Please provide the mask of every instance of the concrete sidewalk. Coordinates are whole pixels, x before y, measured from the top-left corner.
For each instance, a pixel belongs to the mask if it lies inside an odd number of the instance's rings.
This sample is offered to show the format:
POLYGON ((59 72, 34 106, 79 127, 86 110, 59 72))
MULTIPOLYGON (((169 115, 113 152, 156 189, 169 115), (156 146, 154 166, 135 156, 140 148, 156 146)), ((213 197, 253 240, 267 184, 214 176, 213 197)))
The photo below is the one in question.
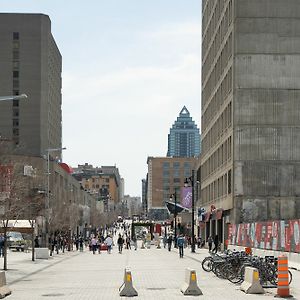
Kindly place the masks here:
MULTIPOLYGON (((259 299, 273 299, 276 290, 267 290, 266 295, 247 295, 240 291, 238 286, 217 278, 211 273, 203 272, 200 262, 207 254, 207 250, 203 249, 194 254, 186 250, 184 259, 180 259, 175 251, 170 252, 165 249, 156 249, 153 245, 151 249, 123 250, 123 254, 117 253, 117 247, 114 247, 112 254, 103 253, 94 255, 88 251, 82 252, 69 252, 57 255, 48 260, 39 260, 35 262, 30 261, 31 253, 10 253, 8 260, 9 269, 6 274, 8 284, 12 291, 12 295, 7 299, 26 299, 31 300, 52 299, 101 299, 105 300, 120 299, 119 288, 123 282, 124 268, 128 265, 132 270, 133 284, 139 294, 138 299, 166 299, 170 300, 189 297, 181 294, 180 289, 184 281, 185 268, 189 267, 197 270, 198 283, 204 294, 201 299, 259 299)), ((299 275, 300 271, 295 273, 291 291, 296 299, 300 299, 300 287, 296 285, 300 280, 299 275)))

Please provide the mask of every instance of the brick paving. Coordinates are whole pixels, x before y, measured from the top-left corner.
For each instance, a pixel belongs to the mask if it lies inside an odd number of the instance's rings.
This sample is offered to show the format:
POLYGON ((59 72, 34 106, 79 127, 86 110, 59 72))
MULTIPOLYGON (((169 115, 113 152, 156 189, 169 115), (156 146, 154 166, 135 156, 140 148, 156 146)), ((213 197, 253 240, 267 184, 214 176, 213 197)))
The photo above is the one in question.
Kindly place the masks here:
MULTIPOLYGON (((265 295, 247 295, 239 290, 239 286, 234 285, 227 281, 216 278, 213 274, 204 272, 201 267, 200 261, 207 255, 207 250, 197 250, 197 254, 191 254, 189 250, 185 251, 185 257, 181 260, 175 251, 169 252, 165 249, 156 249, 153 245, 150 249, 124 250, 122 255, 118 253, 115 246, 111 254, 104 253, 93 255, 90 251, 78 252, 69 252, 57 255, 48 260, 38 260, 34 263, 30 259, 31 253, 10 253, 8 260, 9 269, 6 273, 7 282, 13 293, 7 299, 11 300, 18 299, 31 300, 54 299, 101 299, 105 300, 118 299, 126 299, 119 296, 118 290, 123 281, 124 269, 127 266, 131 268, 134 286, 140 295, 134 299, 148 299, 167 300, 188 298, 215 299, 273 299, 277 289, 268 289, 265 295), (198 284, 204 295, 196 297, 182 295, 180 288, 184 281, 185 270, 188 266, 197 270, 198 284)), ((295 296, 294 299, 300 299, 300 272, 293 271, 293 281, 290 292, 295 296)))

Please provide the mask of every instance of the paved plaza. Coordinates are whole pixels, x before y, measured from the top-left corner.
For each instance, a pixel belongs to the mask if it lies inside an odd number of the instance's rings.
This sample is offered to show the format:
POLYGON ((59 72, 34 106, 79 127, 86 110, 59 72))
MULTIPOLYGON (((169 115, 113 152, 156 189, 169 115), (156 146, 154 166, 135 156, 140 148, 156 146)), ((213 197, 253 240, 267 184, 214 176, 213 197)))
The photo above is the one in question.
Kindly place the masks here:
MULTIPOLYGON (((83 253, 74 251, 59 254, 48 260, 31 261, 31 253, 10 252, 8 258, 9 269, 6 273, 7 282, 13 294, 8 296, 8 300, 21 299, 35 300, 48 299, 121 299, 118 290, 123 281, 124 269, 127 266, 131 268, 134 286, 139 294, 135 299, 169 299, 167 300, 190 298, 213 299, 273 299, 277 289, 268 289, 264 295, 247 295, 240 291, 238 286, 227 281, 216 278, 214 274, 203 272, 200 262, 207 254, 207 249, 197 249, 197 254, 191 254, 189 248, 182 260, 174 250, 170 252, 163 248, 158 250, 153 245, 151 249, 123 250, 123 254, 119 254, 115 246, 111 254, 103 253, 94 255, 86 249, 83 253), (196 269, 199 286, 203 292, 203 296, 183 296, 180 289, 184 281, 185 271, 187 267, 196 269)), ((300 299, 300 272, 293 270, 293 282, 290 290, 295 299, 300 299)))

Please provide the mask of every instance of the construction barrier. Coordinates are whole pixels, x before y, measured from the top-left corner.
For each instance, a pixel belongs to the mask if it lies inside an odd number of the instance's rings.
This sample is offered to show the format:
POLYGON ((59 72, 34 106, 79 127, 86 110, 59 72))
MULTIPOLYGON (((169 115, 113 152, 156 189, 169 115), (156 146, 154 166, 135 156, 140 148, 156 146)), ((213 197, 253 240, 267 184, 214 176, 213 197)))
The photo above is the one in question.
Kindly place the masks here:
POLYGON ((264 292, 264 290, 260 283, 259 273, 257 269, 252 267, 246 267, 245 270, 245 275, 244 280, 240 288, 243 291, 247 294, 263 294, 264 292))
POLYGON ((289 288, 289 280, 288 263, 288 259, 286 255, 279 255, 278 258, 278 278, 277 291, 277 295, 274 297, 284 297, 282 298, 293 297, 290 295, 289 288))
POLYGON ((181 292, 185 295, 195 295, 193 296, 203 295, 203 294, 199 287, 198 288, 196 272, 194 269, 187 268, 185 274, 185 281, 181 289, 181 292))
POLYGON ((252 255, 252 251, 251 247, 246 247, 245 249, 245 253, 248 255, 252 255))
POLYGON ((6 276, 4 271, 0 272, 0 299, 1 299, 11 294, 11 290, 9 288, 6 284, 6 276))
POLYGON ((119 289, 119 295, 122 296, 129 297, 138 296, 138 294, 134 287, 133 286, 132 281, 132 277, 131 272, 129 268, 125 268, 124 277, 124 281, 120 288, 119 289))

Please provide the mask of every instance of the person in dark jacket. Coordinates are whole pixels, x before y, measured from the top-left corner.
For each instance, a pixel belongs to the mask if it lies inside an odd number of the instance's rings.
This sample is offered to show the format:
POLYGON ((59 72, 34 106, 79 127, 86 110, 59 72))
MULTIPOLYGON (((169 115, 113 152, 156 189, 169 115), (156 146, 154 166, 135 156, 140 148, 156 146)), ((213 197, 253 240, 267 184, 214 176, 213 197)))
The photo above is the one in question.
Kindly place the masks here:
POLYGON ((122 252, 124 241, 124 240, 121 236, 121 235, 120 233, 117 241, 119 253, 121 254, 122 252))
POLYGON ((215 235, 214 240, 214 247, 212 251, 212 252, 217 253, 218 249, 219 243, 218 235, 215 235))
POLYGON ((179 254, 180 258, 183 258, 184 252, 183 248, 184 250, 185 239, 183 235, 181 234, 177 239, 177 245, 179 249, 179 254))
POLYGON ((173 240, 171 235, 169 235, 167 240, 168 246, 168 251, 171 251, 172 242, 173 240))

